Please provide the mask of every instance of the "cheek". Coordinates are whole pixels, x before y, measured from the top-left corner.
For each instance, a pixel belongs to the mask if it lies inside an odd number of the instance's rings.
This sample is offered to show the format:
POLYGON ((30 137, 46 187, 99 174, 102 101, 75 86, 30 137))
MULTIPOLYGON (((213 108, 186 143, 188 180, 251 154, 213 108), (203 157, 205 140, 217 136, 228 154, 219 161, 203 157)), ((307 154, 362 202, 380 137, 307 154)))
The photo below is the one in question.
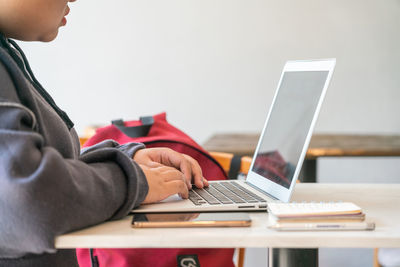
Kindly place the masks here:
MULTIPOLYGON (((51 41, 57 36, 59 28, 61 25, 62 20, 65 14, 66 8, 66 4, 64 5, 58 5, 51 9, 51 12, 46 12, 46 14, 42 14, 42 16, 36 20, 35 26, 36 30, 36 32, 40 34, 39 38, 40 38, 41 41, 51 41)), ((63 3, 66 1, 59 1, 63 3)), ((52 0, 52 1, 57 2, 59 2, 57 1, 52 0)))
POLYGON ((21 21, 21 32, 25 32, 25 39, 31 41, 42 41, 46 42, 51 41, 57 36, 59 27, 60 27, 62 18, 53 16, 50 13, 50 16, 46 16, 42 13, 41 15, 34 18, 25 19, 24 21, 21 21))
POLYGON ((65 14, 67 6, 67 1, 63 0, 37 0, 42 2, 40 3, 42 4, 38 5, 41 9, 35 11, 39 11, 37 15, 37 20, 38 24, 41 24, 41 27, 46 28, 58 27, 61 21, 65 14))
MULTIPOLYGON (((61 21, 65 14, 67 3, 65 0, 11 0, 8 8, 8 12, 3 12, 0 9, 0 17, 1 15, 0 23, 4 24, 4 31, 10 36, 17 39, 28 41, 36 41, 34 40, 48 41, 54 39, 57 35, 58 29, 61 25, 61 21)), ((0 1, 0 8, 1 6, 1 0, 0 1)))

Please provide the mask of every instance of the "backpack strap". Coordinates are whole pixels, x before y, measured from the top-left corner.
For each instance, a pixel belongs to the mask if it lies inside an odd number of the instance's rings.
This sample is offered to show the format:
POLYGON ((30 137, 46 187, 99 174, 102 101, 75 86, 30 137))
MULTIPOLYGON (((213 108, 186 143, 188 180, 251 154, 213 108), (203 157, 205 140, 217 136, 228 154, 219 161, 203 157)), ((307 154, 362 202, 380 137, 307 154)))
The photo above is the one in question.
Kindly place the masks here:
POLYGON ((231 160, 231 162, 228 174, 228 179, 230 180, 237 179, 239 174, 241 163, 242 156, 238 155, 234 155, 231 160))
POLYGON ((123 133, 128 136, 132 138, 142 137, 147 136, 151 128, 154 123, 154 118, 151 116, 145 116, 140 118, 141 123, 142 121, 142 125, 136 126, 126 127, 123 120, 121 119, 113 120, 111 123, 116 127, 123 133))

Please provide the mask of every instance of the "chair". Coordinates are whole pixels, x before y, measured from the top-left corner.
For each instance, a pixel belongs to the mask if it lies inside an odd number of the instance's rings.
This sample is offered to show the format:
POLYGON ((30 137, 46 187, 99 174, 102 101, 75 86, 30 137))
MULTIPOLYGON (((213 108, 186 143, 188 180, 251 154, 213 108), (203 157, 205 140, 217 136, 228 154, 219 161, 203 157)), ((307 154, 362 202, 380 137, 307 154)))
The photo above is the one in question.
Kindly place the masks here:
POLYGON ((79 137, 80 144, 82 147, 84 143, 91 137, 95 134, 97 129, 103 126, 99 125, 92 125, 85 128, 84 131, 83 135, 79 137))
MULTIPOLYGON (((230 153, 218 152, 210 152, 211 156, 218 161, 218 163, 222 166, 226 173, 228 173, 230 169, 231 165, 231 162, 234 156, 234 155, 230 153)), ((248 173, 251 164, 252 158, 247 156, 242 156, 240 164, 239 173, 246 174, 248 173)))
POLYGON ((90 138, 85 137, 79 137, 79 141, 82 148, 83 144, 90 138))

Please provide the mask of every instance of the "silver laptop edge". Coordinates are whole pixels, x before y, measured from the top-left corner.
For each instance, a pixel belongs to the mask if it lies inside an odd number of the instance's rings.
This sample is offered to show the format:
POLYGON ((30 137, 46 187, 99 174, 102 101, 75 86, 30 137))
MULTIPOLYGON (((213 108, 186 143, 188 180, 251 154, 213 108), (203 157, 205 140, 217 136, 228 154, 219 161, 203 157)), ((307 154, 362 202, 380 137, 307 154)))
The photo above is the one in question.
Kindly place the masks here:
MULTIPOLYGON (((284 67, 279 80, 277 88, 264 125, 255 151, 246 181, 250 184, 284 202, 288 202, 294 190, 294 187, 298 178, 311 138, 320 110, 333 74, 333 71, 336 63, 336 59, 321 59, 319 60, 305 60, 287 61, 284 67), (275 106, 276 99, 280 91, 284 75, 289 71, 314 71, 328 71, 328 73, 316 107, 314 113, 307 135, 304 142, 300 156, 297 162, 295 171, 289 190, 284 190, 282 186, 278 186, 280 192, 271 191, 271 188, 260 187, 259 184, 254 182, 253 178, 255 174, 252 172, 256 157, 262 143, 265 132, 270 121, 270 117, 275 106), (287 69, 287 65, 295 65, 299 63, 310 64, 315 66, 306 66, 306 70, 302 68, 295 68, 297 67, 287 69)), ((265 178, 263 177, 263 182, 265 182, 265 178)))
MULTIPOLYGON (((305 157, 315 124, 317 120, 320 109, 332 76, 336 61, 335 59, 325 59, 321 60, 287 61, 284 67, 271 105, 256 148, 246 181, 235 181, 255 194, 267 200, 267 202, 224 204, 212 205, 207 203, 200 206, 194 205, 191 200, 187 199, 181 200, 174 195, 160 203, 143 205, 133 210, 134 213, 176 212, 196 212, 219 211, 247 211, 266 210, 268 202, 272 202, 281 201, 285 202, 289 201, 294 189, 295 184, 300 172, 303 161, 305 157), (260 152, 264 142, 268 143, 265 137, 266 131, 270 129, 268 126, 273 127, 273 120, 278 116, 275 111, 278 96, 283 97, 285 96, 280 96, 280 92, 285 89, 282 83, 283 79, 287 73, 305 72, 308 71, 311 76, 312 73, 323 74, 327 72, 326 77, 316 77, 325 82, 318 96, 318 101, 313 111, 312 119, 310 125, 306 127, 308 129, 304 141, 297 145, 301 149, 301 153, 295 155, 295 159, 299 159, 292 165, 296 165, 289 187, 288 180, 284 186, 274 181, 275 178, 262 176, 254 169, 258 155, 261 155, 259 159, 266 153, 260 152)), ((281 150, 276 150, 279 158, 281 150)), ((210 183, 217 183, 222 181, 210 181, 210 183)), ((286 85, 290 87, 290 78, 286 85)), ((268 136, 273 139, 274 136, 268 136)), ((290 151, 291 155, 295 153, 290 151)), ((304 128, 303 133, 306 133, 304 128)))

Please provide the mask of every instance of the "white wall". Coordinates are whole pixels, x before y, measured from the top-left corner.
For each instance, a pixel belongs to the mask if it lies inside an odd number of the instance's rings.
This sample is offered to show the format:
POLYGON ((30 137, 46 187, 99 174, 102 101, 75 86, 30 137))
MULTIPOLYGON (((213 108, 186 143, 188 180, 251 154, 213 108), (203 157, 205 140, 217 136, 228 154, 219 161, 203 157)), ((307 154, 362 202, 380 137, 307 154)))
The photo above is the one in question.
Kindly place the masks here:
POLYGON ((169 120, 202 143, 214 132, 239 131, 255 132, 261 129, 284 63, 287 59, 299 59, 337 57, 336 70, 316 127, 316 132, 377 133, 399 133, 400 93, 400 0, 353 0, 323 1, 319 0, 299 1, 282 0, 278 1, 256 0, 148 0, 144 1, 134 0, 84 0, 73 3, 67 26, 61 30, 59 38, 54 42, 47 44, 30 43, 22 44, 39 79, 55 98, 57 103, 70 114, 81 134, 86 125, 107 123, 114 118, 134 119, 139 116, 165 111, 169 112, 169 120))

